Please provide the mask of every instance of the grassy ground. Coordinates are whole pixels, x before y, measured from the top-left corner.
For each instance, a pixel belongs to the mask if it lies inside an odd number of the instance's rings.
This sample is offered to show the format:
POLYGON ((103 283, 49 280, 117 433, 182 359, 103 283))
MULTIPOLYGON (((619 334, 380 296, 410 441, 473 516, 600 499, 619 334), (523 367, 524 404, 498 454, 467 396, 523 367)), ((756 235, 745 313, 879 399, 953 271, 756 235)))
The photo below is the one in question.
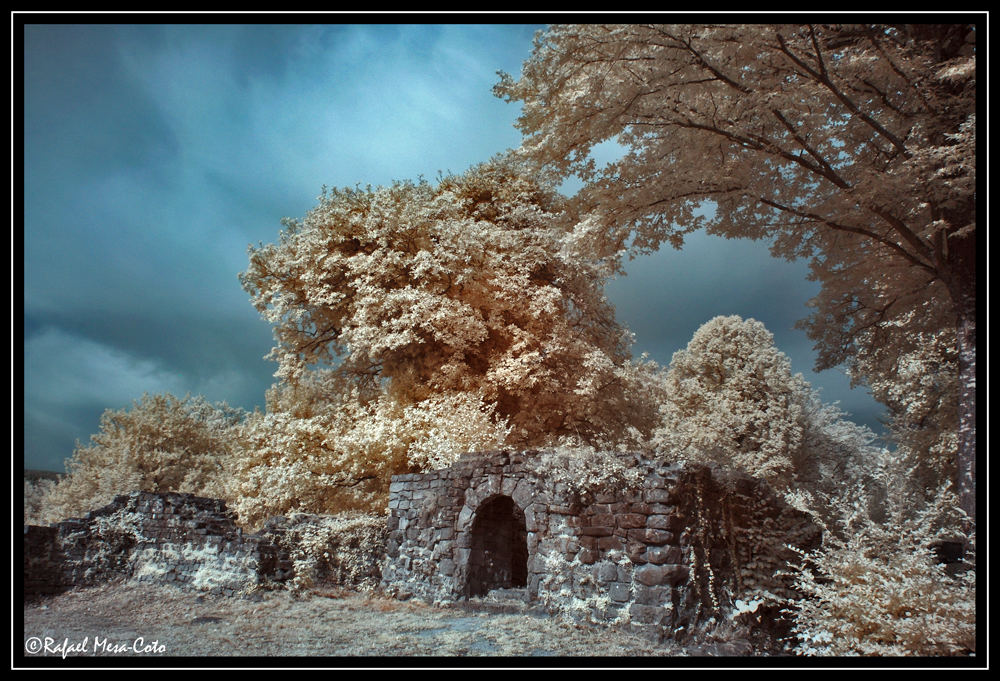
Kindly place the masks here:
MULTIPOLYGON (((657 645, 622 631, 582 628, 553 618, 521 614, 497 614, 428 606, 415 601, 403 602, 346 591, 317 589, 298 598, 287 591, 263 591, 247 597, 230 598, 201 595, 171 587, 127 583, 75 590, 24 605, 25 664, 30 665, 40 642, 43 656, 70 657, 106 655, 121 657, 330 657, 529 657, 541 662, 542 657, 665 657, 684 655, 688 652, 673 644, 657 645)), ((406 663, 398 660, 385 663, 390 667, 406 663)))

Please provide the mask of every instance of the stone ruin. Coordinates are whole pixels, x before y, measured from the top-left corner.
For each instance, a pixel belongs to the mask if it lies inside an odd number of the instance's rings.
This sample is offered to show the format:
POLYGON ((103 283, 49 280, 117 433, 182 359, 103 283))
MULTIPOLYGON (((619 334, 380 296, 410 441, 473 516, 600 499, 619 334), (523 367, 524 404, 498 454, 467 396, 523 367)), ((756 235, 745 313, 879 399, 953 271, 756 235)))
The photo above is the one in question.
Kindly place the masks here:
POLYGON ((283 582, 293 574, 289 552, 268 534, 246 535, 235 523, 235 516, 221 500, 176 493, 135 492, 118 496, 109 504, 86 515, 47 526, 24 526, 24 597, 55 593, 74 587, 98 585, 121 579, 172 584, 230 596, 251 586, 269 582, 283 582))
MULTIPOLYGON (((639 473, 640 485, 580 492, 538 470, 535 453, 489 452, 467 454, 451 467, 427 473, 393 476, 390 488, 387 537, 380 566, 373 557, 370 571, 386 594, 400 598, 416 597, 432 603, 487 603, 490 599, 513 598, 543 611, 591 624, 619 625, 655 639, 682 639, 699 628, 723 621, 761 594, 792 596, 787 579, 776 574, 794 554, 788 545, 807 551, 820 543, 820 532, 807 515, 786 505, 765 483, 745 475, 700 465, 662 465, 640 455, 624 455, 623 463, 639 473)), ((244 534, 222 501, 181 494, 134 492, 82 517, 46 527, 24 526, 24 598, 122 579, 163 583, 230 595, 265 585, 284 584, 295 575, 290 542, 283 538, 291 524, 284 518, 271 519, 259 533, 244 534)), ((757 611, 757 627, 773 642, 778 633, 775 612, 757 611)))
MULTIPOLYGON (((818 546, 822 535, 806 514, 787 506, 765 483, 745 475, 701 465, 661 465, 640 455, 626 455, 625 465, 640 470, 641 483, 633 488, 579 493, 538 471, 530 453, 497 452, 466 455, 450 468, 427 473, 393 476, 390 491, 387 552, 383 573, 383 588, 397 597, 416 597, 438 603, 511 595, 581 622, 623 625, 650 638, 682 638, 699 627, 721 622, 762 594, 793 596, 788 579, 777 574, 794 555, 788 544, 806 551, 818 546)), ((774 609, 762 618, 760 624, 779 633, 774 609)))

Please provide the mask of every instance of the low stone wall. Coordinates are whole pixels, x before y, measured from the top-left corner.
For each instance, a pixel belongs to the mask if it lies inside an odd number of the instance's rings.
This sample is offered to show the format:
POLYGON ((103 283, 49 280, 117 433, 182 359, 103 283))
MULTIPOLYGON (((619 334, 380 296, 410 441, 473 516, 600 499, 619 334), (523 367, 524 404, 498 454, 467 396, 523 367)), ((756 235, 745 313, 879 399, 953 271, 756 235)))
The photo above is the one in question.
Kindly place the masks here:
POLYGON ((235 516, 221 500, 197 497, 187 494, 136 492, 116 497, 111 503, 80 518, 71 519, 46 527, 24 526, 24 597, 64 590, 71 587, 95 585, 123 579, 175 584, 217 593, 231 594, 268 581, 282 581, 291 575, 291 564, 287 554, 274 543, 258 536, 245 534, 235 524, 235 516))
POLYGON ((24 526, 24 597, 56 593, 72 587, 96 585, 121 580, 162 583, 229 595, 268 584, 290 584, 294 589, 326 584, 373 591, 381 581, 381 561, 384 555, 385 517, 350 514, 330 516, 300 514, 270 518, 258 532, 246 534, 235 524, 236 517, 221 500, 174 493, 136 492, 116 497, 110 504, 86 515, 49 526, 24 526))
POLYGON ((432 602, 449 602, 477 596, 495 589, 524 588, 529 598, 548 609, 585 622, 619 624, 654 638, 680 638, 698 626, 729 617, 738 598, 748 600, 758 593, 789 594, 789 583, 775 573, 792 555, 786 544, 809 549, 819 544, 820 532, 807 515, 789 507, 760 480, 703 466, 663 466, 640 455, 627 455, 626 465, 641 470, 642 483, 631 489, 578 494, 540 474, 530 463, 531 454, 495 452, 467 455, 447 470, 393 477, 390 489, 389 532, 383 588, 399 596, 417 596, 432 602))

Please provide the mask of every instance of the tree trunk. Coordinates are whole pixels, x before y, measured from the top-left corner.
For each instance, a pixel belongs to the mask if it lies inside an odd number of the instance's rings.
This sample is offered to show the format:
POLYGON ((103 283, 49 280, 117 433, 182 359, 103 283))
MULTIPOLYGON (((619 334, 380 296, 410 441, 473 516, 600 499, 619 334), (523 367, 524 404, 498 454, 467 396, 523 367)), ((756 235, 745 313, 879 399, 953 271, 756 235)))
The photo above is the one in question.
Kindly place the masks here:
POLYGON ((971 521, 970 530, 975 529, 976 511, 976 317, 975 235, 961 239, 951 240, 949 244, 949 261, 947 286, 956 310, 956 330, 959 370, 959 415, 956 484, 961 509, 968 515, 971 521))
POLYGON ((961 508, 970 516, 974 529, 976 516, 976 335, 975 309, 974 309, 963 318, 959 317, 957 330, 959 361, 959 379, 960 383, 958 444, 957 461, 957 486, 961 508))

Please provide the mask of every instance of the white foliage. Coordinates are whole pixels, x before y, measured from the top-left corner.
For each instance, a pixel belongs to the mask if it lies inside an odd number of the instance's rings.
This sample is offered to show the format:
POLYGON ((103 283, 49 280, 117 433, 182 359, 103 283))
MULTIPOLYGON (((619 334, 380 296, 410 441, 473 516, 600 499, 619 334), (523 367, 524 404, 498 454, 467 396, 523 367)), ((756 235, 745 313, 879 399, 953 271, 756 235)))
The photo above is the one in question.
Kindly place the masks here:
POLYGON ((243 416, 242 412, 223 403, 211 404, 201 396, 177 398, 169 394, 146 395, 134 403, 130 409, 106 410, 100 419, 100 429, 86 446, 78 443, 72 457, 66 463, 68 474, 50 489, 42 501, 41 516, 48 523, 83 514, 110 503, 116 495, 136 491, 195 493, 202 496, 222 497, 225 493, 225 467, 233 445, 234 429, 243 416))
POLYGON ((657 390, 656 365, 628 358, 631 335, 617 324, 601 288, 613 270, 586 237, 591 227, 567 222, 563 197, 511 158, 498 157, 461 175, 441 178, 437 184, 400 182, 389 187, 325 191, 318 206, 301 221, 287 221, 278 243, 250 249, 250 267, 240 278, 260 312, 275 325, 277 379, 266 414, 250 417, 243 432, 244 449, 236 456, 233 497, 243 516, 261 519, 272 512, 381 509, 391 474, 445 467, 464 451, 513 447, 545 447, 567 440, 603 448, 640 444, 655 423, 657 390))
MULTIPOLYGON (((680 248, 686 235, 702 227, 722 236, 770 240, 776 257, 810 259, 811 276, 822 285, 811 316, 802 323, 819 350, 818 369, 847 364, 855 379, 877 385, 894 379, 893 366, 915 350, 915 339, 949 336, 957 361, 949 370, 958 378, 954 460, 963 508, 974 510, 976 302, 976 74, 978 30, 971 24, 920 24, 881 25, 691 24, 554 25, 540 33, 518 79, 503 74, 495 94, 524 106, 517 124, 524 135, 519 155, 555 182, 577 175, 585 184, 567 208, 586 229, 586 238, 615 268, 627 252, 651 252, 665 242, 680 248), (600 169, 589 155, 595 146, 610 140, 625 148, 621 158, 600 169)), ((926 424, 929 437, 950 427, 926 424)), ((785 463, 768 455, 778 476, 785 463)))
POLYGON ((792 567, 797 589, 805 596, 790 607, 795 623, 793 629, 799 639, 796 651, 801 655, 936 656, 974 653, 976 649, 976 601, 975 538, 962 536, 955 495, 944 489, 926 505, 916 506, 896 472, 887 467, 888 517, 883 521, 873 521, 860 498, 853 505, 849 496, 842 504, 842 525, 848 529, 845 535, 825 532, 823 547, 802 556, 802 561, 792 567), (949 570, 937 561, 931 546, 939 539, 969 541, 969 552, 960 571, 949 570))
POLYGON ((760 322, 735 316, 719 316, 702 325, 684 350, 676 352, 664 377, 662 422, 653 432, 652 446, 670 458, 714 463, 736 468, 772 483, 780 492, 796 490, 819 495, 833 495, 838 487, 864 477, 865 471, 876 463, 880 452, 872 445, 873 435, 866 429, 844 419, 841 411, 830 405, 823 405, 814 391, 800 374, 792 374, 788 358, 773 345, 773 337, 760 322))

